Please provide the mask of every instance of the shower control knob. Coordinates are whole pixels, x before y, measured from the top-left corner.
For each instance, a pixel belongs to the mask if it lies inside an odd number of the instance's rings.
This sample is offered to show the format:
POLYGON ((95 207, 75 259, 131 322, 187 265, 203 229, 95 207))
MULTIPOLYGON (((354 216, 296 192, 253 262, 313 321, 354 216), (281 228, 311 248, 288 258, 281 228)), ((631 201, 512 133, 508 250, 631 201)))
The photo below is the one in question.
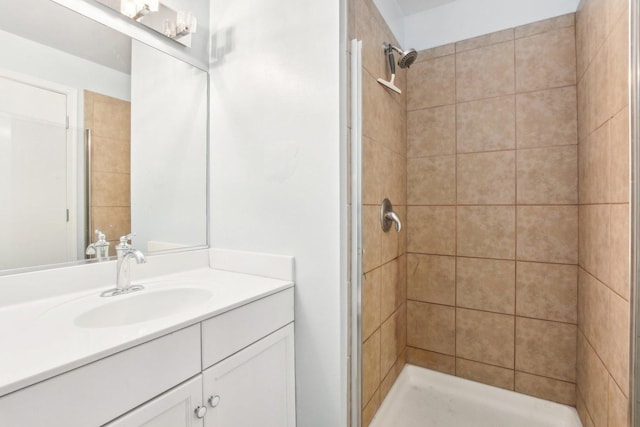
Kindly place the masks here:
POLYGON ((208 400, 209 405, 214 408, 218 406, 220 402, 220 398, 221 399, 219 395, 214 395, 216 396, 210 396, 208 400))
POLYGON ((198 406, 194 411, 197 418, 201 419, 205 417, 207 410, 208 409, 204 406, 198 406))

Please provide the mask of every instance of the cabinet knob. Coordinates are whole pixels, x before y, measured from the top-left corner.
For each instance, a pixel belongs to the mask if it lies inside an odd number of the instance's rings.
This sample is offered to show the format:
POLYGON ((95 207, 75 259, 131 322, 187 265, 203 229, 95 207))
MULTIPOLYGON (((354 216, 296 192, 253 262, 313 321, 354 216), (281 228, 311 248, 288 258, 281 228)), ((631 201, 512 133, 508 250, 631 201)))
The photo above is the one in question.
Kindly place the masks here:
POLYGON ((208 409, 204 406, 198 406, 194 411, 197 418, 201 418, 200 419, 205 417, 207 410, 208 409))
POLYGON ((217 407, 220 402, 220 398, 221 399, 219 395, 209 396, 208 402, 211 407, 217 407))

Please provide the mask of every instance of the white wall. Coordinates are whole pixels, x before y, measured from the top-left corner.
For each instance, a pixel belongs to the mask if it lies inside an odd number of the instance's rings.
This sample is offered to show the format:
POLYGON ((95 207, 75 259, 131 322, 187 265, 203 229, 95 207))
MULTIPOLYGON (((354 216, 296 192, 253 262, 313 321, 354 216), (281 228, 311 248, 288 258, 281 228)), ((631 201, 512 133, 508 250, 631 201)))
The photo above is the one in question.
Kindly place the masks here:
POLYGON ((130 99, 130 79, 129 75, 67 53, 0 30, 0 46, 2 46, 2 55, 0 55, 0 68, 35 77, 78 89, 81 98, 83 89, 89 90, 126 100, 130 99))
POLYGON ((346 424, 345 389, 347 381, 341 368, 346 365, 345 350, 341 345, 340 232, 340 26, 339 1, 295 0, 212 0, 212 27, 213 55, 211 63, 211 131, 212 145, 211 168, 211 241, 213 247, 291 255, 296 259, 296 370, 298 427, 340 427, 346 424))
POLYGON ((133 242, 135 246, 146 252, 152 250, 148 245, 149 241, 166 243, 175 247, 205 245, 207 228, 207 95, 207 74, 203 71, 133 39, 132 52, 131 107, 131 228, 137 235, 133 242))
POLYGON ((405 16, 402 10, 399 6, 396 0, 372 0, 384 18, 387 24, 395 36, 401 46, 405 47, 405 24, 404 22, 405 16))
POLYGON ((419 13, 413 14, 405 17, 403 26, 396 25, 398 19, 395 13, 388 13, 393 7, 389 5, 379 6, 385 3, 392 3, 396 0, 376 0, 381 12, 389 24, 397 38, 404 40, 404 48, 413 48, 420 50, 442 45, 501 30, 576 11, 580 0, 456 0, 419 13))

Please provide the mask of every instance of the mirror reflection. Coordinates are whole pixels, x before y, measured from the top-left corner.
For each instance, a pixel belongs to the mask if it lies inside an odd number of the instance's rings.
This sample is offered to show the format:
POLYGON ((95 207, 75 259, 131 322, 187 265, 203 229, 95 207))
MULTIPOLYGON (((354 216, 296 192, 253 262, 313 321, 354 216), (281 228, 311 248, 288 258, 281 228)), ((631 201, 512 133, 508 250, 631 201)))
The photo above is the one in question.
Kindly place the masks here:
POLYGON ((0 7, 0 43, 3 47, 0 66, 0 175, 0 275, 20 269, 96 258, 100 253, 88 246, 99 239, 94 230, 104 234, 110 256, 116 255, 114 247, 120 236, 135 232, 134 246, 146 253, 206 245, 207 76, 205 72, 76 13, 48 0, 25 0, 20 2, 4 2, 0 7))

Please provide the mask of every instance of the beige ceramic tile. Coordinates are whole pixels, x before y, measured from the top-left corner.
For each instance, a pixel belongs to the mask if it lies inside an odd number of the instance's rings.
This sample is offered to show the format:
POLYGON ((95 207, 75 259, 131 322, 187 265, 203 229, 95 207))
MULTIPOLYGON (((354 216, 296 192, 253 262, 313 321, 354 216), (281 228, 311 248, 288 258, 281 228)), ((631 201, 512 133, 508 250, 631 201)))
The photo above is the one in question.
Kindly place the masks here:
POLYGON ((456 54, 456 96, 458 101, 467 101, 510 94, 514 93, 514 82, 515 78, 514 67, 514 41, 508 41, 456 54))
POLYGON ((577 296, 578 292, 577 279, 577 267, 573 265, 549 264, 522 262, 518 262, 516 278, 516 314, 520 316, 577 324, 577 296))
POLYGON ((576 86, 571 86, 521 94, 516 96, 517 124, 517 142, 518 148, 527 148, 560 145, 569 145, 577 143, 577 117, 576 86))
POLYGON ((583 427, 594 427, 593 422, 590 416, 587 411, 586 405, 581 395, 577 384, 576 387, 576 409, 583 427))
POLYGON ((511 261, 484 259, 458 257, 456 268, 456 298, 458 307, 462 307, 508 314, 514 314, 515 298, 515 262, 511 261))
POLYGON ((121 207, 126 206, 130 206, 130 174, 99 172, 94 172, 92 175, 92 205, 96 207, 99 206, 117 206, 121 207))
POLYGON ((385 398, 398 377, 404 365, 403 361, 397 360, 393 367, 390 369, 388 373, 382 381, 380 387, 381 400, 384 401, 385 398))
POLYGON ((516 82, 516 89, 518 93, 576 84, 576 68, 575 31, 573 27, 567 27, 520 39, 515 41, 516 82))
POLYGON ((628 26, 628 19, 629 0, 610 0, 606 1, 607 7, 607 21, 609 25, 609 32, 613 31, 618 25, 628 26))
POLYGON ((607 36, 610 26, 608 20, 607 6, 608 0, 591 0, 585 2, 584 10, 586 17, 586 52, 587 64, 593 60, 597 52, 599 52, 607 36))
POLYGON ((456 156, 452 155, 411 159, 407 159, 407 202, 411 205, 456 205, 456 156))
POLYGON ((501 97, 457 104, 457 152, 462 153, 503 150, 515 148, 515 97, 510 95, 501 97))
POLYGON ((599 127, 613 115, 611 107, 611 97, 610 90, 612 89, 610 72, 611 68, 609 64, 609 51, 611 46, 605 43, 597 53, 590 66, 587 72, 590 76, 590 84, 587 88, 590 92, 591 104, 589 107, 590 120, 592 127, 592 131, 599 127))
POLYGON ((407 363, 423 367, 429 369, 448 374, 455 375, 455 358, 452 356, 427 351, 412 347, 407 347, 407 363))
POLYGON ((578 345, 577 349, 578 361, 577 366, 578 378, 577 383, 589 414, 593 420, 593 424, 597 426, 605 426, 607 422, 607 416, 608 386, 609 376, 606 368, 582 334, 578 334, 578 345))
POLYGON ((514 39, 514 28, 504 30, 495 32, 468 39, 455 43, 456 53, 479 48, 503 42, 509 41, 514 39))
POLYGON ((371 138, 385 147, 400 155, 406 155, 406 136, 405 113, 404 108, 400 106, 394 96, 398 95, 394 93, 389 93, 376 80, 376 78, 365 71, 363 72, 362 87, 363 94, 362 115, 362 131, 363 135, 371 138))
POLYGON ((514 317, 509 315, 497 314, 459 308, 456 311, 456 356, 467 359, 513 369, 514 365, 514 317))
POLYGON ((538 148, 519 150, 517 162, 517 204, 578 204, 578 154, 576 145, 571 146, 538 148))
POLYGON ((505 259, 514 259, 515 255, 515 207, 509 206, 458 206, 457 219, 457 254, 461 256, 505 259))
POLYGON ((407 259, 407 299, 449 305, 455 305, 455 300, 456 284, 455 280, 456 262, 455 257, 430 255, 408 254, 407 259))
POLYGON ((386 80, 388 72, 383 47, 383 42, 385 37, 376 19, 372 15, 369 7, 362 5, 355 15, 356 36, 363 41, 362 46, 362 57, 363 67, 374 75, 378 74, 386 80))
POLYGON ((516 153, 514 149, 510 151, 504 151, 458 155, 457 162, 457 203, 461 205, 491 205, 514 204, 516 196, 515 180, 516 176, 516 153))
POLYGON ((599 280, 606 284, 610 282, 610 230, 610 223, 611 205, 584 205, 580 207, 580 241, 581 245, 580 252, 581 257, 580 262, 585 269, 599 280))
POLYGON ((594 427, 594 424, 592 420, 591 416, 588 412, 585 401, 580 391, 579 384, 576 384, 576 408, 578 415, 583 427, 594 427))
POLYGON ((367 402, 363 409, 362 414, 362 423, 363 427, 368 427, 370 424, 373 418, 377 412, 381 404, 380 393, 379 388, 374 394, 372 398, 367 402))
POLYGON ((629 291, 630 287, 629 280, 629 261, 630 257, 629 242, 629 205, 625 204, 621 205, 611 205, 610 238, 609 248, 610 254, 610 279, 608 284, 611 289, 626 300, 629 300, 629 291))
POLYGON ((97 100, 94 102, 93 131, 93 136, 96 137, 110 138, 125 141, 129 141, 130 137, 131 119, 130 104, 124 101, 116 102, 106 102, 97 100))
POLYGON ((84 105, 83 109, 84 115, 84 125, 86 129, 93 129, 93 115, 94 97, 95 93, 90 91, 84 90, 83 93, 83 101, 84 105))
POLYGON ((511 369, 507 369, 478 362, 457 358, 456 361, 456 376, 482 383, 510 390, 514 390, 514 371, 511 369))
POLYGON ((392 155, 387 158, 387 162, 384 170, 393 171, 393 175, 387 180, 387 185, 383 186, 386 196, 396 205, 406 205, 406 197, 407 161, 406 154, 400 155, 396 153, 392 153, 392 155))
POLYGON ((611 171, 610 173, 611 160, 610 127, 608 122, 592 133, 588 139, 580 143, 579 150, 579 199, 581 204, 590 203, 608 203, 611 197, 610 190, 610 183, 611 171))
POLYGON ((583 270, 580 270, 579 279, 579 323, 584 334, 601 358, 605 358, 606 347, 608 344, 608 333, 607 329, 609 316, 608 312, 609 306, 608 304, 610 291, 605 286, 583 270))
MULTIPOLYGON (((393 226, 387 232, 383 232, 382 227, 378 221, 378 227, 380 231, 381 237, 381 261, 383 264, 389 262, 397 257, 399 253, 399 234, 393 226)), ((401 223, 404 219, 404 217, 401 217, 401 223)))
POLYGON ((363 343, 362 350, 362 370, 363 374, 362 381, 363 404, 369 401, 378 387, 380 382, 380 334, 378 330, 370 338, 363 343))
POLYGON ((398 360, 403 363, 406 356, 407 340, 407 305, 406 300, 403 303, 398 309, 395 314, 396 318, 395 327, 396 325, 396 352, 398 360))
POLYGON ((380 224, 380 207, 375 206, 362 206, 362 213, 363 241, 363 272, 368 272, 381 265, 382 253, 381 255, 382 230, 380 224))
POLYGON ((408 78, 407 110, 411 111, 419 109, 452 104, 455 102, 455 74, 454 76, 455 64, 454 55, 450 55, 443 57, 432 59, 417 63, 412 66, 408 78))
POLYGON ((455 104, 446 106, 410 111, 407 114, 407 149, 409 158, 452 154, 456 154, 456 127, 455 104))
POLYGON ((625 203, 629 201, 629 171, 630 167, 629 158, 629 125, 628 108, 623 108, 610 122, 610 156, 609 201, 617 203, 625 203))
POLYGON ((585 6, 584 2, 581 2, 576 12, 576 23, 575 27, 576 37, 576 71, 578 80, 582 79, 590 59, 587 54, 587 16, 585 13, 585 6))
POLYGON ((575 382, 576 356, 576 325, 517 317, 516 322, 516 370, 571 382, 575 382))
POLYGON ((593 117, 591 116, 592 100, 592 95, 589 89, 591 86, 591 73, 586 73, 579 81, 577 85, 577 115, 578 119, 577 123, 578 127, 578 139, 581 143, 588 137, 593 127, 592 123, 593 117))
POLYGON ((455 43, 451 43, 449 44, 443 45, 428 49, 422 50, 418 52, 418 56, 415 62, 421 62, 426 60, 440 57, 450 55, 455 53, 455 43))
POLYGON ((398 233, 398 254, 401 255, 405 254, 407 251, 407 229, 406 222, 408 217, 407 210, 407 206, 394 206, 394 209, 400 218, 405 221, 404 225, 401 229, 400 233, 398 233))
POLYGON ((380 312, 381 284, 382 278, 382 268, 380 267, 364 275, 362 279, 362 335, 365 340, 371 336, 373 332, 377 330, 381 323, 380 312))
POLYGON ((398 342, 400 338, 397 333, 398 329, 399 315, 395 314, 382 323, 380 330, 380 378, 384 378, 394 366, 398 355, 398 342))
POLYGON ((380 268, 381 272, 381 284, 380 315, 381 322, 385 322, 388 317, 392 315, 404 300, 404 293, 401 288, 399 269, 399 263, 398 258, 385 264, 380 268))
POLYGON ((130 154, 131 148, 128 140, 122 140, 100 137, 94 137, 92 143, 92 172, 106 172, 130 174, 130 154))
POLYGON ((521 38, 561 28, 570 27, 575 26, 575 13, 570 13, 568 14, 562 15, 552 18, 539 21, 533 23, 520 26, 515 28, 515 38, 521 38))
POLYGON ((430 207, 408 206, 408 223, 407 227, 411 230, 407 237, 407 248, 408 252, 418 253, 448 255, 455 255, 455 248, 456 244, 455 237, 456 207, 430 207))
MULTIPOLYGON (((131 212, 130 207, 92 207, 92 221, 91 230, 99 229, 105 234, 108 240, 118 240, 120 236, 128 235, 131 231, 131 212)), ((110 254, 116 256, 115 247, 110 247, 110 254)), ((92 241, 94 235, 92 233, 92 241)))
POLYGON ((407 302, 407 343, 409 346, 445 354, 453 355, 455 351, 455 309, 451 307, 411 301, 407 302))
POLYGON ((607 344, 605 347, 605 355, 604 360, 612 377, 625 395, 629 396, 629 357, 630 347, 629 343, 630 331, 630 322, 629 303, 614 293, 610 293, 609 298, 608 319, 607 336, 606 334, 607 344))
POLYGON ((628 399, 622 392, 612 378, 610 378, 608 392, 608 427, 629 427, 629 404, 628 399))
POLYGON ((517 211, 517 260, 573 264, 578 262, 578 211, 576 206, 518 206, 517 211))
POLYGON ((529 374, 521 372, 515 372, 515 391, 521 393, 572 406, 576 406, 576 387, 574 383, 557 380, 529 374))
POLYGON ((607 43, 609 45, 607 63, 609 68, 608 73, 609 79, 608 84, 609 88, 608 92, 609 102, 608 116, 612 116, 628 105, 629 81, 628 77, 629 73, 629 41, 628 24, 625 20, 616 24, 607 43))
POLYGON ((370 138, 363 136, 362 139, 362 203, 373 205, 381 202, 385 196, 384 191, 385 182, 384 181, 384 175, 379 172, 385 169, 385 155, 390 152, 385 150, 382 146, 370 138))

